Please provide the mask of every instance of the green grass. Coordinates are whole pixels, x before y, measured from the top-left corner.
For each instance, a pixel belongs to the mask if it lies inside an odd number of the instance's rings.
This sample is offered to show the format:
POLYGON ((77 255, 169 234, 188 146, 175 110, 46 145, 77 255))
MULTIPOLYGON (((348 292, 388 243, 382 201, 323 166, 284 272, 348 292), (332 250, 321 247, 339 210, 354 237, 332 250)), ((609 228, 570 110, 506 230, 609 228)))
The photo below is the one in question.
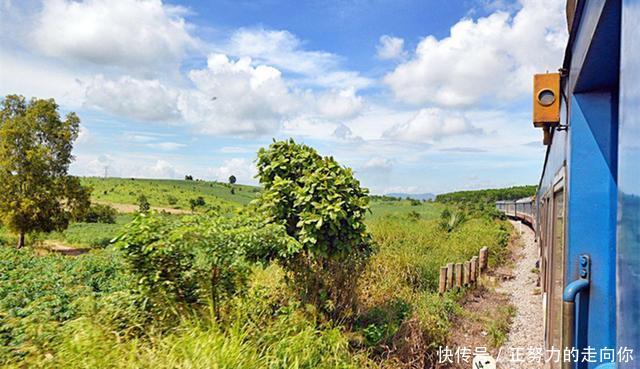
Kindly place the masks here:
POLYGON ((112 224, 98 223, 72 223, 65 231, 52 233, 46 237, 47 239, 61 241, 70 246, 83 247, 106 247, 112 239, 119 235, 122 230, 123 226, 130 222, 134 216, 133 214, 119 214, 116 218, 116 223, 112 224))
POLYGON ((508 306, 500 307, 494 317, 488 317, 488 320, 485 324, 485 328, 488 334, 492 347, 497 348, 501 346, 506 342, 511 325, 511 323, 516 313, 515 307, 509 305, 508 306))
POLYGON ((199 181, 151 179, 109 178, 86 177, 82 179, 82 184, 93 187, 92 200, 103 202, 126 204, 137 204, 137 199, 140 194, 144 194, 152 206, 159 207, 189 209, 189 200, 202 196, 207 204, 216 205, 230 204, 237 206, 246 204, 255 199, 260 189, 256 187, 237 184, 233 185, 235 193, 231 195, 231 185, 223 183, 206 181, 199 181), (175 203, 172 204, 171 197, 175 197, 175 203))

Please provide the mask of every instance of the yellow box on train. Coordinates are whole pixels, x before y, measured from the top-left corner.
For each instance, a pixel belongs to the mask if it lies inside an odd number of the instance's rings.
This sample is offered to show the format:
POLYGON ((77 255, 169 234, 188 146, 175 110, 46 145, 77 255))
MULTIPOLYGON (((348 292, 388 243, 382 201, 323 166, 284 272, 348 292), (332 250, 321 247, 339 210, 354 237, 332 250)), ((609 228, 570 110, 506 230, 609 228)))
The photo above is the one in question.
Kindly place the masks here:
POLYGON ((538 74, 534 75, 533 116, 533 122, 535 127, 546 127, 559 125, 560 119, 560 73, 548 73, 544 74, 538 74))

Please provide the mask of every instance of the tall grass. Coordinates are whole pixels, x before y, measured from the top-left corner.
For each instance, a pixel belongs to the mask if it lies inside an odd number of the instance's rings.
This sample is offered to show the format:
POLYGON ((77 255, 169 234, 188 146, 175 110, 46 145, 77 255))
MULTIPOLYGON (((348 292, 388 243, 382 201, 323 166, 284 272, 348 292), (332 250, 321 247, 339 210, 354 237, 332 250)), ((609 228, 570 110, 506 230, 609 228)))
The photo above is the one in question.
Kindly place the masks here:
POLYGON ((359 323, 365 336, 375 335, 375 345, 387 348, 381 355, 395 357, 408 366, 417 364, 410 359, 418 353, 426 359, 420 364, 425 366, 435 349, 446 341, 453 317, 459 310, 458 301, 464 292, 450 292, 441 297, 436 293, 440 266, 448 263, 463 262, 478 254, 479 249, 488 245, 490 252, 490 265, 501 263, 507 251, 508 223, 480 216, 469 219, 450 230, 442 227, 439 219, 418 220, 401 220, 396 217, 381 217, 370 222, 369 228, 378 246, 377 252, 371 259, 360 284, 360 298, 362 313, 359 323))

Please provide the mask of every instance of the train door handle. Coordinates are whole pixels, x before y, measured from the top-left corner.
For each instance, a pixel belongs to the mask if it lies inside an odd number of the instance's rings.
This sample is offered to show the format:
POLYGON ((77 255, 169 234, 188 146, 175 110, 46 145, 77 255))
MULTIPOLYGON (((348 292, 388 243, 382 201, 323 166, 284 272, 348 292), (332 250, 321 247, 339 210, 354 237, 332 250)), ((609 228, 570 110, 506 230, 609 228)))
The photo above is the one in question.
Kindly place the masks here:
MULTIPOLYGON (((563 316, 562 323, 562 345, 566 348, 573 348, 575 323, 575 301, 577 294, 589 288, 590 282, 590 257, 586 254, 579 255, 579 279, 576 280, 568 284, 563 291, 563 307, 562 311, 563 316)), ((571 369, 573 365, 572 361, 566 362, 563 361, 562 366, 563 369, 571 369)), ((605 367, 600 369, 605 369, 605 367)))

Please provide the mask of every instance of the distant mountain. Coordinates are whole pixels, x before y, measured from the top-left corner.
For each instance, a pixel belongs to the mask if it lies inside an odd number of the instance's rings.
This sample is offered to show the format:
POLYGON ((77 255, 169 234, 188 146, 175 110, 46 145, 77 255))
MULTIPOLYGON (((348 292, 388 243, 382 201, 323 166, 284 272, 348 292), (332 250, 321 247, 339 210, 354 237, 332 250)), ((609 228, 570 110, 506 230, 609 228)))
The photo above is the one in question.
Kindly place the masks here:
POLYGON ((403 193, 387 193, 386 196, 402 198, 403 199, 407 198, 419 200, 429 200, 433 199, 437 196, 436 195, 431 193, 415 194, 403 193))

